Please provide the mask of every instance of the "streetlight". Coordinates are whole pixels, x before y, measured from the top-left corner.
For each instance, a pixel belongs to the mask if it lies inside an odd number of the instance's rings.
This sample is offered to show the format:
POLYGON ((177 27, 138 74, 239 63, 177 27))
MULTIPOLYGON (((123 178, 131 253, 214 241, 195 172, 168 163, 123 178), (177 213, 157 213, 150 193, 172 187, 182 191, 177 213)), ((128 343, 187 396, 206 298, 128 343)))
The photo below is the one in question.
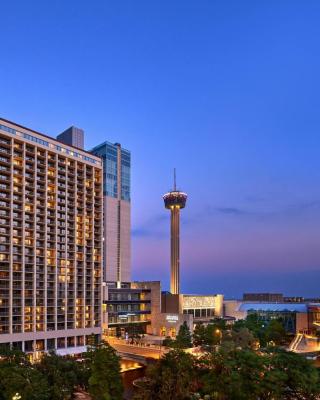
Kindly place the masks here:
POLYGON ((12 400, 20 400, 22 398, 20 394, 18 393, 16 393, 12 398, 12 400))
POLYGON ((220 336, 219 337, 219 344, 221 344, 222 333, 220 329, 216 329, 215 331, 216 335, 220 336))

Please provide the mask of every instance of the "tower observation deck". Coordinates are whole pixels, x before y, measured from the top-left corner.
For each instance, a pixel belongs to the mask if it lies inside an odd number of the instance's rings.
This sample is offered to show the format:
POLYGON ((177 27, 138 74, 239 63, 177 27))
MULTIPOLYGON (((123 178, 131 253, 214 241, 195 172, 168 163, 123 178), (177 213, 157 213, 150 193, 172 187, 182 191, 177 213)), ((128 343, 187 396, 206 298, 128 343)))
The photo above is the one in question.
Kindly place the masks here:
POLYGON ((165 208, 171 210, 171 265, 170 288, 170 292, 173 294, 180 294, 180 210, 186 207, 187 194, 176 189, 176 174, 174 169, 174 186, 173 190, 167 193, 163 196, 165 208))

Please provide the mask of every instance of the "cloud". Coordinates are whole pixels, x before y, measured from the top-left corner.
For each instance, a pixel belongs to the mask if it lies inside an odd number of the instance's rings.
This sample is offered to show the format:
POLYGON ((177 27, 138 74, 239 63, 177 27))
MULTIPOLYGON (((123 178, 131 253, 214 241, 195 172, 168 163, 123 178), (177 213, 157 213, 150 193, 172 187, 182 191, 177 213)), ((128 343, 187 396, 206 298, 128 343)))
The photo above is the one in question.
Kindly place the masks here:
POLYGON ((289 204, 280 207, 278 206, 273 208, 260 208, 250 207, 245 209, 240 207, 234 206, 213 206, 209 205, 203 209, 206 210, 202 213, 198 214, 198 219, 202 217, 207 219, 209 216, 213 217, 218 214, 222 214, 232 216, 243 216, 263 218, 275 217, 289 215, 302 215, 306 212, 311 211, 320 211, 320 200, 311 200, 304 202, 300 202, 289 204))
POLYGON ((304 202, 290 205, 289 207, 288 205, 288 211, 291 212, 303 212, 311 209, 315 209, 320 208, 320 201, 318 200, 313 200, 315 201, 304 202))
MULTIPOLYGON (((320 211, 320 200, 311 200, 304 202, 300 202, 279 206, 267 209, 267 204, 263 207, 254 207, 253 203, 250 207, 243 208, 238 206, 221 205, 223 206, 205 204, 200 211, 186 215, 181 218, 181 224, 185 226, 192 226, 201 225, 219 216, 229 218, 244 218, 252 220, 261 221, 278 219, 284 217, 289 217, 296 218, 303 215, 308 212, 312 212, 320 211)), ((154 216, 142 224, 133 227, 132 232, 132 236, 136 238, 150 238, 159 239, 168 238, 169 232, 169 213, 162 213, 154 216)))
POLYGON ((214 209, 219 212, 219 213, 231 215, 241 215, 248 214, 248 212, 238 208, 232 207, 219 207, 214 209))
POLYGON ((165 230, 165 222, 166 224, 168 218, 166 214, 159 214, 151 218, 146 222, 133 228, 132 231, 132 236, 138 238, 148 238, 146 237, 152 238, 163 239, 161 238, 167 237, 167 232, 165 230))

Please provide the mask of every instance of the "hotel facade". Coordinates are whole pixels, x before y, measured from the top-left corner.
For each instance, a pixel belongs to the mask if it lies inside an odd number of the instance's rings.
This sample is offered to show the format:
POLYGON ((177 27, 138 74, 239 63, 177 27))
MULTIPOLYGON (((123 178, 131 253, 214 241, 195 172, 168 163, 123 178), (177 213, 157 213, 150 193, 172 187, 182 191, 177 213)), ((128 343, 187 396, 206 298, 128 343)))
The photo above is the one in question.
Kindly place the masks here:
POLYGON ((9 344, 24 351, 35 353, 57 348, 58 355, 84 351, 88 339, 93 334, 99 337, 101 333, 101 326, 103 242, 103 166, 100 158, 92 154, 6 120, 0 118, 0 344, 9 344))

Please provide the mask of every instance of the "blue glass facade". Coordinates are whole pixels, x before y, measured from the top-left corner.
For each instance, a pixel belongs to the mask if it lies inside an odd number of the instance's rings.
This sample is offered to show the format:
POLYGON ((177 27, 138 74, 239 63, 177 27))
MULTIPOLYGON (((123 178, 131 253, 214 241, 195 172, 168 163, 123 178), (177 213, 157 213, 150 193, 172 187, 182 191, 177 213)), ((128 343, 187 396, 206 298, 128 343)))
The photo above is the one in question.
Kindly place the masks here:
POLYGON ((107 142, 105 142, 91 150, 92 153, 101 157, 103 161, 104 181, 104 195, 130 202, 131 186, 130 178, 131 162, 131 156, 130 152, 120 147, 120 145, 107 142), (121 178, 121 186, 118 177, 121 178), (118 156, 118 151, 120 152, 119 157, 118 156))
POLYGON ((131 157, 130 152, 129 152, 125 150, 121 150, 121 199, 126 201, 130 201, 130 177, 131 161, 131 157))

